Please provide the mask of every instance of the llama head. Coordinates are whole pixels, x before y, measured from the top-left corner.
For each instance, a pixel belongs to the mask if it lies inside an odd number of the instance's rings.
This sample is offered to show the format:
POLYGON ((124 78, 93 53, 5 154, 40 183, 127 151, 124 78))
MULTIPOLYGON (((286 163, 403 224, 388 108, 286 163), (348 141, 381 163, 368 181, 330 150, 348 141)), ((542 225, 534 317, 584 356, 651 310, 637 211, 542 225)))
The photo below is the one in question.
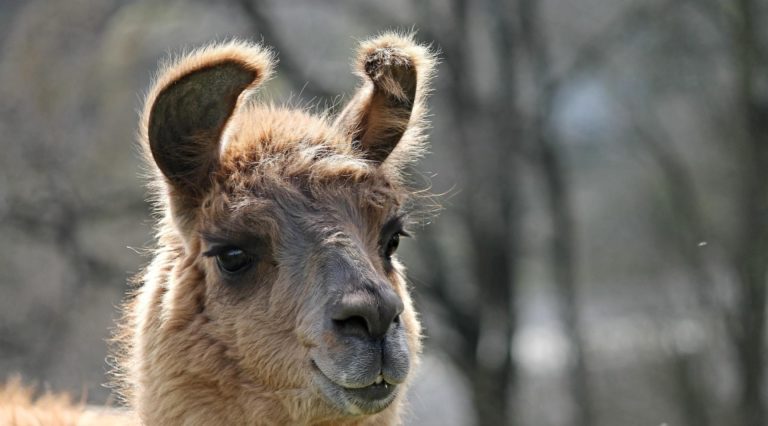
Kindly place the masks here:
MULTIPOLYGON (((190 374, 238 389, 240 396, 254 389, 271 394, 295 418, 328 418, 377 414, 399 398, 420 350, 420 329, 395 251, 405 226, 410 194, 402 177, 402 168, 421 153, 427 86, 434 63, 433 55, 409 37, 386 34, 361 44, 355 64, 363 85, 334 121, 302 111, 260 104, 249 96, 271 74, 272 56, 259 46, 236 42, 200 49, 164 68, 148 97, 142 120, 142 140, 151 170, 161 218, 159 257, 165 259, 147 275, 146 282, 159 281, 157 297, 132 313, 147 330, 135 332, 134 347, 144 358, 163 349, 180 367, 165 366, 157 374, 190 374)), ((152 377, 143 377, 145 388, 151 388, 152 377)))

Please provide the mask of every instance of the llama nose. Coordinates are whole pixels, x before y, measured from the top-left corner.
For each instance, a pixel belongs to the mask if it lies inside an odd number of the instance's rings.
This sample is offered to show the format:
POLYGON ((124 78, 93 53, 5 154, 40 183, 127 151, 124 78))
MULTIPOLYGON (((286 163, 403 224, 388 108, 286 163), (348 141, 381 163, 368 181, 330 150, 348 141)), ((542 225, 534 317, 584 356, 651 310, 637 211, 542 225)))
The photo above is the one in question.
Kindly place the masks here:
POLYGON ((369 336, 375 339, 382 339, 389 329, 392 323, 399 321, 399 316, 404 308, 403 302, 388 283, 377 286, 375 290, 358 291, 344 294, 340 303, 335 307, 332 318, 343 334, 369 336))

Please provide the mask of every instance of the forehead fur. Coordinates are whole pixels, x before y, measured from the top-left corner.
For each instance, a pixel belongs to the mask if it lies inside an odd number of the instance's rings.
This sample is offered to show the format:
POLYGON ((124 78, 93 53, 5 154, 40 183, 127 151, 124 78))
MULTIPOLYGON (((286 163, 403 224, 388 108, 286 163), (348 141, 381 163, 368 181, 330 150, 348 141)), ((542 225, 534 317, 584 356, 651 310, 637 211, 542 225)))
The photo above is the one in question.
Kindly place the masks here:
POLYGON ((272 200, 295 208, 298 204, 317 208, 326 203, 334 204, 336 208, 357 210, 354 215, 364 213, 379 221, 402 206, 406 192, 400 190, 399 175, 370 163, 355 153, 348 137, 339 132, 322 116, 316 116, 300 110, 252 104, 242 109, 234 119, 223 140, 220 169, 216 177, 218 190, 211 194, 211 198, 219 198, 231 213, 244 212, 255 209, 275 210, 272 200))
POLYGON ((353 152, 352 141, 332 127, 324 117, 310 115, 306 111, 251 104, 240 112, 233 120, 232 127, 228 129, 222 145, 221 160, 222 170, 227 174, 253 172, 276 175, 286 178, 306 176, 314 183, 339 177, 352 178, 360 180, 375 173, 377 168, 368 163, 353 152))

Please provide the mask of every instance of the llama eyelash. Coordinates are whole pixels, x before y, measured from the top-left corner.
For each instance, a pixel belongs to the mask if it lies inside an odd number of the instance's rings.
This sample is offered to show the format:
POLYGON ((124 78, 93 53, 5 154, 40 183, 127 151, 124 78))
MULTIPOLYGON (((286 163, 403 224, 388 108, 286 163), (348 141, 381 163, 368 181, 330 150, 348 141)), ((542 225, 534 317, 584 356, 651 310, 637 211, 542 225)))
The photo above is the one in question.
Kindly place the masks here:
POLYGON ((391 234, 396 233, 404 237, 412 237, 412 234, 409 232, 408 227, 409 223, 407 213, 401 213, 386 222, 382 227, 381 236, 393 235, 391 234))
POLYGON ((256 235, 244 236, 241 234, 236 237, 229 237, 205 232, 201 234, 201 239, 205 242, 208 249, 200 254, 204 257, 215 257, 223 254, 230 250, 237 248, 253 254, 262 255, 269 250, 268 238, 256 235))
POLYGON ((225 253, 234 249, 239 249, 239 246, 229 244, 229 245, 214 246, 209 249, 201 254, 202 256, 207 258, 219 256, 225 253))

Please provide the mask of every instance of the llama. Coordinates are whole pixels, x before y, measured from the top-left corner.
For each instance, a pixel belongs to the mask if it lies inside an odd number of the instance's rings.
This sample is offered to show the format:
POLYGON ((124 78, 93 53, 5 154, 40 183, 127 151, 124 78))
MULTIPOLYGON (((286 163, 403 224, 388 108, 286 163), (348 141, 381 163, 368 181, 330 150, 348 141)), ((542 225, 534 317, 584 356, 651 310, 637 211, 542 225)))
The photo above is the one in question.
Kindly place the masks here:
POLYGON ((394 256, 401 236, 407 236, 405 212, 413 195, 404 182, 403 169, 423 153, 427 90, 435 61, 433 54, 408 36, 388 33, 360 44, 355 69, 364 83, 332 123, 327 115, 313 116, 304 111, 257 104, 250 94, 272 74, 272 53, 257 45, 235 41, 199 49, 165 66, 148 94, 140 125, 140 141, 150 173, 157 216, 157 250, 125 306, 123 318, 115 338, 120 392, 136 415, 70 404, 66 396, 46 395, 33 402, 31 390, 12 380, 0 390, 0 424, 156 425, 281 424, 398 424, 408 380, 420 354, 420 328, 404 278, 404 269, 394 256))
POLYGON ((121 393, 145 425, 279 424, 398 424, 405 392, 420 352, 420 327, 396 252, 401 237, 407 236, 405 214, 412 198, 402 170, 423 152, 427 89, 436 59, 427 47, 414 43, 412 36, 388 33, 361 43, 354 64, 363 84, 336 118, 256 102, 251 95, 272 73, 273 55, 262 46, 238 41, 213 45, 193 52, 163 67, 147 97, 140 124, 140 140, 149 169, 157 216, 157 249, 124 309, 125 317, 116 336, 121 393))

